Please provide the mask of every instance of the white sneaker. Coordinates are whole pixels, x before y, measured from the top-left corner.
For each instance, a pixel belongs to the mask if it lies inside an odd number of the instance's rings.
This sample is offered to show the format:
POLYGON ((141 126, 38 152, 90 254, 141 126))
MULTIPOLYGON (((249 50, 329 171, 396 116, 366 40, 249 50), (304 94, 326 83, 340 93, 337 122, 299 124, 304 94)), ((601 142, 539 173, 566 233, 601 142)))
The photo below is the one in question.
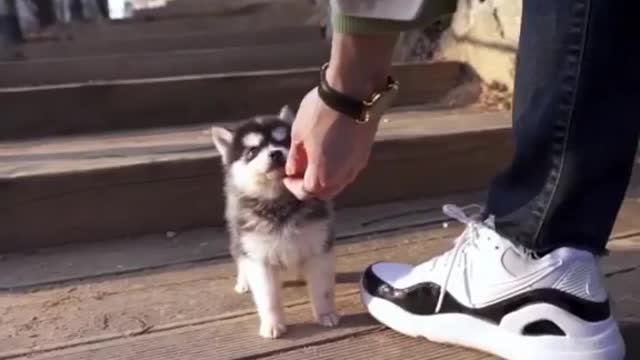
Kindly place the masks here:
POLYGON ((465 215, 464 210, 448 205, 444 209, 445 213, 466 224, 468 229, 456 240, 454 249, 415 267, 396 263, 377 263, 370 266, 363 275, 361 293, 363 302, 372 316, 387 326, 403 334, 415 337, 421 336, 435 342, 447 343, 476 349, 508 359, 547 360, 618 360, 624 358, 625 346, 616 322, 612 316, 597 259, 591 253, 570 248, 560 248, 538 259, 521 250, 493 230, 491 224, 475 221, 465 215))

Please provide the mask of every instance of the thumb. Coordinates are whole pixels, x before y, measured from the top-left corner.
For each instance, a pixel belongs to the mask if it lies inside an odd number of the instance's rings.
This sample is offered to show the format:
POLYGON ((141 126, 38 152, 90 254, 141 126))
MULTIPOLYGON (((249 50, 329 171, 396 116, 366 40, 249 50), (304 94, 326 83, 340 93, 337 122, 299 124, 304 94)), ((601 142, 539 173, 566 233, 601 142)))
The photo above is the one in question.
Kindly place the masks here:
POLYGON ((312 194, 310 194, 304 190, 303 179, 301 178, 294 178, 290 177, 283 179, 284 184, 289 191, 297 198, 300 200, 306 200, 310 198, 312 194))
POLYGON ((301 142, 292 143, 288 156, 285 169, 287 176, 293 177, 297 176, 302 177, 306 170, 308 161, 306 152, 304 148, 304 144, 301 142))

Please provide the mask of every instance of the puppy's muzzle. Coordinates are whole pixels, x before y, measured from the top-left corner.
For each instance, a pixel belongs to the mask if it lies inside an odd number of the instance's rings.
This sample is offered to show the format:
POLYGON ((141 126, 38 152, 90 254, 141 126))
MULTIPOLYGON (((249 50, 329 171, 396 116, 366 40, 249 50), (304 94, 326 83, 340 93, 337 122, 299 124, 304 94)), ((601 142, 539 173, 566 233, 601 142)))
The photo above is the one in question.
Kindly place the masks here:
POLYGON ((274 150, 269 153, 269 155, 272 165, 273 168, 277 168, 284 167, 286 162, 286 160, 285 156, 283 152, 279 150, 274 150))

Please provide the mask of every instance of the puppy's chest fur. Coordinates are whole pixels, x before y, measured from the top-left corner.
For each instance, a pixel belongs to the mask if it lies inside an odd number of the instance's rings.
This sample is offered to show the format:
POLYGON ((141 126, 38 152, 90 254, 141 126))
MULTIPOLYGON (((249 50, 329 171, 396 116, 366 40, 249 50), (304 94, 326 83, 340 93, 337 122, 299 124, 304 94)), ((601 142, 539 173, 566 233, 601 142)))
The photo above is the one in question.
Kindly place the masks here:
POLYGON ((227 218, 231 235, 231 251, 234 256, 244 256, 284 268, 298 267, 311 257, 329 251, 333 245, 332 212, 331 204, 320 200, 300 201, 291 196, 287 195, 277 199, 267 200, 241 196, 228 198, 227 218))

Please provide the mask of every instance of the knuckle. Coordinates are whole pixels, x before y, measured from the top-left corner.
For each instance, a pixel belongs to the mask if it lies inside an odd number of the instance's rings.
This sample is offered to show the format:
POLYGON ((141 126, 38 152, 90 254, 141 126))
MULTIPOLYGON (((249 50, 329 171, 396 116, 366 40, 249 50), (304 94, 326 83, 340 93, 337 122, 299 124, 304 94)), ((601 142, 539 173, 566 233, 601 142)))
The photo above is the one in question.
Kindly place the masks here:
POLYGON ((305 184, 305 188, 304 190, 311 193, 320 193, 324 189, 320 182, 319 183, 318 179, 314 179, 305 184))

